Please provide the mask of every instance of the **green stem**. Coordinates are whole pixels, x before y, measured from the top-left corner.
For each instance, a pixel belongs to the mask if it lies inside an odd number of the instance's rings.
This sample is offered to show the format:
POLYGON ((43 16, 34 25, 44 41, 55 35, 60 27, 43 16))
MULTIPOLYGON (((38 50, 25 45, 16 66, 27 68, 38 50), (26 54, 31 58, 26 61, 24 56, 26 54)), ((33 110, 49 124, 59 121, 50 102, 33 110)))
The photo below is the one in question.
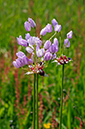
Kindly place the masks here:
POLYGON ((53 35, 47 40, 51 40, 56 34, 56 31, 54 34, 55 35, 53 35))
POLYGON ((60 54, 61 52, 61 32, 60 34, 59 40, 60 44, 60 54))
POLYGON ((33 129, 35 129, 35 88, 36 78, 36 74, 34 74, 34 81, 33 94, 33 129))
POLYGON ((36 111, 37 115, 36 113, 37 117, 37 129, 39 129, 39 125, 38 116, 38 73, 37 75, 37 82, 36 95, 36 111))
POLYGON ((64 63, 62 66, 62 79, 61 92, 61 96, 60 109, 60 129, 62 129, 62 112, 63 100, 63 86, 64 74, 64 63))

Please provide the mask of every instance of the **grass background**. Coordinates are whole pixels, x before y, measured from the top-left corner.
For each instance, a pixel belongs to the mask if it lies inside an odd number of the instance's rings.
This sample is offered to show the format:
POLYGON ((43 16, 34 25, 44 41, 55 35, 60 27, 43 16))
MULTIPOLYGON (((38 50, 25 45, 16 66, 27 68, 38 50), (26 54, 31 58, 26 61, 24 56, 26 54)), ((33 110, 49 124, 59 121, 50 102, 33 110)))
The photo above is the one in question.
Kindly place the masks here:
MULTIPOLYGON (((16 1, 14 0, 8 1, 10 0, 0 0, 0 129, 11 129, 9 128, 21 129, 22 125, 24 129, 31 128, 32 120, 32 113, 31 115, 32 107, 32 86, 33 76, 25 76, 22 69, 16 70, 12 65, 12 61, 16 58, 15 53, 21 48, 17 45, 16 41, 16 37, 20 35, 25 36, 26 31, 24 28, 24 22, 30 17, 36 21, 37 25, 37 36, 39 32, 48 22, 51 23, 51 21, 54 17, 62 26, 62 43, 68 31, 73 30, 73 37, 71 41, 71 46, 69 52, 69 57, 71 57, 73 61, 65 66, 65 75, 64 88, 68 93, 70 97, 75 104, 72 103, 67 95, 64 93, 63 119, 63 128, 67 128, 72 129, 79 128, 80 123, 78 119, 74 118, 77 117, 82 118, 85 123, 85 1, 83 0, 48 0, 24 0, 26 1, 20 0, 16 1), (76 105, 78 112, 72 107, 76 105), (23 105, 26 100, 26 106, 23 105)), ((43 100, 43 112, 40 112, 41 114, 40 118, 42 127, 40 128, 44 128, 42 124, 50 122, 53 123, 52 114, 56 111, 55 121, 59 120, 59 105, 61 78, 61 66, 56 67, 55 64, 50 64, 48 68, 44 70, 49 74, 49 78, 43 78, 39 77, 39 92, 41 96, 39 102, 40 110, 41 108, 41 103, 43 100), (55 100, 58 104, 56 106, 55 100), (42 118, 43 115, 43 120, 42 118)), ((31 33, 33 35, 34 31, 33 29, 31 33)), ((48 39, 49 35, 44 38, 48 39)), ((66 54, 68 55, 68 50, 66 54)))

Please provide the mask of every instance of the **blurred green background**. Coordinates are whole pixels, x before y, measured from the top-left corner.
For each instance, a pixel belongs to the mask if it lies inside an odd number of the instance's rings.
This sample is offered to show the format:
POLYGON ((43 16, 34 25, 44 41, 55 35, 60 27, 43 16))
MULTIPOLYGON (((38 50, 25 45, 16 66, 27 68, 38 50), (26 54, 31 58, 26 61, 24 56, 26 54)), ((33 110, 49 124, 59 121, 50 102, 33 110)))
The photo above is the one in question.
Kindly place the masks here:
MULTIPOLYGON (((83 0, 45 0, 17 0, 19 1, 11 0, 12 1, 6 0, 0 0, 0 129, 26 129, 30 129, 32 126, 32 89, 33 75, 25 76, 23 70, 21 69, 16 70, 11 63, 16 59, 15 53, 19 51, 20 49, 19 45, 16 42, 16 37, 19 37, 19 35, 25 36, 26 31, 24 27, 24 23, 30 16, 37 24, 37 34, 38 36, 40 31, 49 21, 49 24, 54 17, 58 22, 58 23, 62 25, 62 43, 65 37, 66 39, 66 34, 71 30, 73 30, 73 37, 71 41, 71 46, 68 54, 68 50, 67 52, 68 56, 72 58, 73 61, 65 66, 64 88, 68 94, 67 96, 64 92, 63 117, 63 129, 80 129, 80 122, 83 123, 83 129, 85 129, 85 124, 84 126, 85 121, 85 1, 83 0), (82 122, 80 121, 84 121, 84 123, 82 122), (69 94, 70 98, 68 96, 69 94)), ((53 120, 55 120, 54 124, 55 124, 55 128, 59 128, 56 123, 59 123, 59 107, 60 103, 59 99, 60 97, 61 75, 61 66, 56 67, 56 64, 50 64, 48 68, 45 69, 46 73, 49 74, 49 77, 39 77, 39 117, 40 129, 44 129, 43 124, 49 122, 53 125, 53 120)), ((33 29, 31 33, 33 35, 34 31, 33 29)), ((44 37, 48 39, 49 35, 44 37)))

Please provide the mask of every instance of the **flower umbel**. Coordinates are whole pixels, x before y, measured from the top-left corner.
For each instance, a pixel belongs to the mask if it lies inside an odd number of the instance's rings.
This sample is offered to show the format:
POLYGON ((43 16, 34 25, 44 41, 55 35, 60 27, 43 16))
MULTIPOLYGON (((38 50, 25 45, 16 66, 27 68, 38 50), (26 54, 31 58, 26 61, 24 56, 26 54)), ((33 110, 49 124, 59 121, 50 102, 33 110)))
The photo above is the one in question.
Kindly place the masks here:
MULTIPOLYGON (((58 58, 57 55, 57 54, 59 50, 59 43, 58 38, 55 37, 58 31, 58 34, 61 30, 61 25, 59 25, 57 21, 55 20, 57 19, 53 19, 52 21, 52 25, 48 23, 40 32, 40 35, 44 36, 45 35, 48 33, 46 32, 51 33, 53 30, 52 26, 53 24, 55 34, 50 37, 50 39, 45 40, 44 44, 43 42, 44 41, 39 38, 40 37, 31 36, 30 33, 26 33, 25 35, 25 39, 23 39, 21 35, 17 39, 18 44, 22 46, 27 47, 25 49, 27 53, 27 57, 23 52, 20 51, 17 53, 16 54, 18 58, 14 61, 13 60, 13 65, 17 68, 24 67, 26 65, 27 67, 27 74, 37 73, 41 73, 39 74, 44 75, 44 73, 43 68, 47 65, 45 65, 47 61, 51 61, 56 62, 61 65, 63 64, 67 64, 70 60, 70 58, 69 58, 64 55, 63 55, 58 58), (30 58, 28 58, 28 55, 30 55, 30 58), (30 71, 28 71, 29 68, 30 71)), ((27 20, 24 24, 26 31, 31 31, 31 28, 35 28, 36 27, 36 23, 30 18, 28 18, 28 22, 27 20)), ((73 33, 71 30, 68 34, 67 32, 67 37, 64 41, 64 46, 66 46, 66 48, 70 47, 70 43, 69 39, 71 39, 73 34, 73 33)))

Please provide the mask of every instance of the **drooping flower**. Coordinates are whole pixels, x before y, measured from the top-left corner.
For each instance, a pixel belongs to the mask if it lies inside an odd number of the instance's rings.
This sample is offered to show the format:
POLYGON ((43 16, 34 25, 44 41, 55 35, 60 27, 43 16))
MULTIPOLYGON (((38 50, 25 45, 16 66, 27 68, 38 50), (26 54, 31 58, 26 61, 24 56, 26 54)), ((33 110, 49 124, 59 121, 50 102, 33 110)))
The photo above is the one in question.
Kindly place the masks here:
POLYGON ((35 42, 34 41, 34 37, 31 37, 27 40, 28 44, 29 44, 33 46, 35 42))
POLYGON ((42 41, 37 37, 33 36, 34 37, 31 37, 27 40, 28 44, 29 44, 33 46, 35 43, 35 45, 40 47, 42 45, 42 41))
POLYGON ((18 44, 23 46, 26 47, 28 46, 28 43, 25 39, 24 40, 20 34, 19 38, 17 38, 17 40, 18 44))
POLYGON ((18 58, 17 57, 16 61, 13 61, 13 65, 17 68, 22 67, 25 65, 29 64, 30 63, 29 60, 23 52, 20 51, 17 53, 16 54, 18 58))
POLYGON ((38 37, 34 37, 34 41, 36 45, 36 46, 41 47, 42 43, 42 42, 38 37))
POLYGON ((28 18, 29 24, 30 22, 31 27, 34 27, 32 28, 36 27, 36 23, 34 22, 35 21, 30 18, 28 18))
POLYGON ((42 57, 43 56, 45 51, 43 47, 42 49, 39 49, 36 51, 37 57, 42 57))
POLYGON ((51 41, 49 40, 47 40, 44 45, 44 49, 48 49, 51 45, 51 41))
POLYGON ((73 33, 72 29, 71 31, 67 33, 67 38, 70 39, 72 38, 73 33))
POLYGON ((44 28, 40 31, 40 35, 44 36, 44 34, 45 36, 47 32, 46 28, 44 28))
POLYGON ((22 59, 25 55, 22 51, 20 51, 17 53, 16 54, 17 57, 22 59))
POLYGON ((65 39, 64 41, 64 45, 68 48, 70 47, 70 43, 69 39, 65 39))
POLYGON ((60 32, 61 30, 61 25, 56 25, 55 24, 54 29, 56 32, 60 32))
POLYGON ((33 51, 33 49, 29 47, 26 47, 26 50, 30 55, 33 51))
POLYGON ((58 44, 58 40, 59 39, 55 38, 54 37, 53 44, 56 44, 58 47, 59 42, 58 44))
POLYGON ((47 32, 51 33, 53 29, 52 30, 52 25, 48 23, 46 26, 47 32))
POLYGON ((55 53, 58 52, 58 46, 56 44, 52 44, 49 49, 49 50, 51 53, 55 53))
POLYGON ((44 56, 44 60, 48 61, 51 60, 52 56, 53 55, 49 52, 46 52, 44 56))
POLYGON ((55 25, 58 25, 58 23, 55 18, 54 20, 53 18, 52 23, 55 28, 55 25))
POLYGON ((49 33, 51 33, 53 29, 52 30, 52 25, 48 23, 45 28, 44 28, 40 31, 40 35, 44 35, 43 36, 48 32, 49 33))
POLYGON ((31 31, 31 27, 30 23, 26 21, 24 24, 26 31, 31 31))
POLYGON ((31 37, 29 33, 25 34, 25 39, 27 40, 31 37))

